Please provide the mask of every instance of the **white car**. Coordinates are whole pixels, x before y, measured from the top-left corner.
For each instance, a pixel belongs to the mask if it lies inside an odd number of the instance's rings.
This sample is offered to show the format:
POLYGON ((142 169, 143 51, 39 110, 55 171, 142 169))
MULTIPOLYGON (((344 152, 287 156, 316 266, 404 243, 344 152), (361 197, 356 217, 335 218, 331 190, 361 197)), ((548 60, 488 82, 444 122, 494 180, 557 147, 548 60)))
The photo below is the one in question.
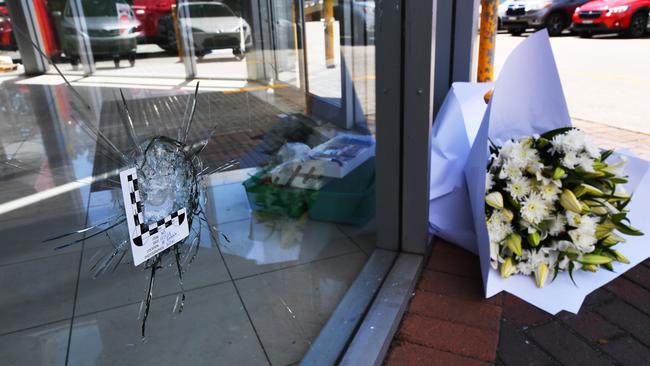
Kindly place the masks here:
POLYGON ((188 2, 180 4, 177 10, 180 26, 184 31, 191 30, 196 55, 200 57, 214 49, 226 49, 231 48, 235 57, 242 60, 246 51, 252 44, 251 29, 248 23, 241 17, 236 15, 227 5, 217 2, 188 2))

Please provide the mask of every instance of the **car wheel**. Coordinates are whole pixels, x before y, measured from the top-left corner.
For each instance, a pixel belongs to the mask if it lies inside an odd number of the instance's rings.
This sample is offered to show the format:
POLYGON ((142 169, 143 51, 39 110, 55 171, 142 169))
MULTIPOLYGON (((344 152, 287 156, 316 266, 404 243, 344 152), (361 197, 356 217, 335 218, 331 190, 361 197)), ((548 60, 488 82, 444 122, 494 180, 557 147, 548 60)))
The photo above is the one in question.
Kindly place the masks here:
POLYGON ((635 13, 631 18, 630 22, 630 26, 627 32, 627 35, 634 38, 638 38, 643 36, 646 30, 648 22, 648 15, 644 13, 635 13))
POLYGON ((70 58, 70 63, 73 71, 75 71, 79 70, 79 66, 80 62, 81 61, 79 56, 69 56, 70 58))
POLYGON ((135 53, 131 53, 130 55, 129 53, 128 60, 131 67, 134 67, 136 59, 136 55, 135 53))
POLYGON ((167 16, 166 18, 161 18, 158 29, 158 37, 159 39, 157 45, 161 48, 168 53, 174 54, 178 53, 176 40, 176 36, 172 22, 171 17, 167 16))
POLYGON ((508 32, 513 36, 520 36, 524 31, 525 30, 521 29, 517 28, 519 29, 509 29, 508 32))
POLYGON ((580 38, 591 38, 593 35, 593 33, 589 31, 583 31, 579 33, 580 38))
POLYGON ((546 27, 550 36, 557 36, 561 35, 563 31, 566 26, 565 16, 561 13, 551 13, 546 20, 546 27))
POLYGON ((238 47, 233 49, 233 54, 238 61, 240 61, 244 59, 245 57, 245 53, 238 47))
POLYGON ((114 64, 115 68, 119 68, 120 63, 120 59, 119 56, 114 56, 113 59, 114 64))

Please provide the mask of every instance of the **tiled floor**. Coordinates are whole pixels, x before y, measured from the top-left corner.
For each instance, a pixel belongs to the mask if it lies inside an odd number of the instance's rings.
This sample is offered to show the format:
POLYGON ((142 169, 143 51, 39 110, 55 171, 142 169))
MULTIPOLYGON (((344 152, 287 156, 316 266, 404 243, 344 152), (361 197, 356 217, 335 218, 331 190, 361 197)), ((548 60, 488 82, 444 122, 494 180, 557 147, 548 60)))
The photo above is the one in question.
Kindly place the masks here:
MULTIPOLYGON (((199 254, 182 278, 186 296, 183 313, 174 313, 180 291, 177 273, 173 267, 165 266, 157 275, 145 342, 141 340, 139 316, 148 281, 144 269, 134 266, 129 256, 113 271, 93 279, 92 265, 112 247, 103 235, 87 238, 74 245, 58 250, 54 248, 69 241, 65 238, 43 243, 48 238, 93 224, 119 210, 116 194, 96 185, 77 188, 45 199, 38 194, 98 173, 92 169, 98 155, 97 148, 77 124, 67 123, 70 113, 63 108, 68 102, 61 87, 28 86, 4 83, 1 98, 0 134, 0 293, 0 365, 71 365, 166 364, 289 365, 300 360, 363 266, 374 247, 374 229, 372 224, 362 228, 308 220, 294 220, 251 213, 242 182, 249 175, 243 170, 233 178, 211 177, 208 195, 207 217, 211 223, 229 239, 216 242, 207 231, 202 233, 199 254), (22 110, 10 104, 10 95, 17 95, 27 107, 22 110), (43 198, 32 204, 23 204, 23 197, 43 198)), ((114 98, 94 88, 94 104, 114 98)))

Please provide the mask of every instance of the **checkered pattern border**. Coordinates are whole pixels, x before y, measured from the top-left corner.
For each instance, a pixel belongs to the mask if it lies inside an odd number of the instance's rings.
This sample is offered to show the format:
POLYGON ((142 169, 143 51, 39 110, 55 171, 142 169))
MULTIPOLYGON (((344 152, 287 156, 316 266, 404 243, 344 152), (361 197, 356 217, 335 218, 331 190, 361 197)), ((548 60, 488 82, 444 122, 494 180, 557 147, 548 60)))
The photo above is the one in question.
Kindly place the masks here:
POLYGON ((130 173, 127 177, 131 204, 134 209, 132 212, 135 226, 135 231, 132 239, 134 244, 137 246, 142 246, 144 241, 157 233, 161 227, 170 227, 172 224, 181 225, 185 219, 185 214, 181 213, 182 209, 169 215, 162 219, 154 223, 147 225, 144 221, 143 205, 140 196, 137 177, 130 173))

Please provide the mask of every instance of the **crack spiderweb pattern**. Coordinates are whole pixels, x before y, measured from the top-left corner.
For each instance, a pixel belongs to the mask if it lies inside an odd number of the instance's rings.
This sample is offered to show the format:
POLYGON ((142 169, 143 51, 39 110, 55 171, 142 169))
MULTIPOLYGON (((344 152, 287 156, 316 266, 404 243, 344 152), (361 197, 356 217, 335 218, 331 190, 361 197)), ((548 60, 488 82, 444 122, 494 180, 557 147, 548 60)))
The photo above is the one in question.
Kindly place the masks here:
MULTIPOLYGON (((210 174, 232 168, 232 162, 215 166, 205 166, 200 156, 216 129, 212 128, 206 137, 196 144, 186 144, 196 109, 199 86, 198 81, 194 92, 187 101, 182 121, 175 136, 161 135, 139 139, 125 96, 120 88, 121 105, 120 116, 131 145, 128 151, 122 151, 93 123, 84 118, 73 118, 97 144, 97 150, 119 166, 118 172, 134 167, 141 182, 140 190, 145 209, 145 222, 154 222, 181 208, 186 208, 189 231, 188 236, 144 262, 143 267, 146 274, 146 292, 140 304, 139 316, 142 340, 146 341, 146 326, 152 302, 156 277, 159 271, 166 269, 176 271, 179 289, 172 311, 181 313, 185 304, 184 275, 198 254, 202 230, 209 230, 211 240, 219 240, 219 236, 229 241, 227 237, 210 226, 205 211, 206 197, 203 178, 210 174)), ((65 240, 64 244, 56 245, 57 250, 80 244, 89 239, 102 236, 111 244, 106 251, 100 251, 90 259, 90 271, 94 278, 115 271, 124 260, 131 246, 123 203, 118 201, 107 216, 86 227, 46 239, 43 242, 65 240)), ((90 106, 43 51, 32 42, 35 49, 53 65, 80 107, 71 101, 70 107, 81 115, 90 110, 90 106)), ((120 191, 119 183, 114 180, 112 174, 106 174, 91 183, 106 189, 120 191)))

